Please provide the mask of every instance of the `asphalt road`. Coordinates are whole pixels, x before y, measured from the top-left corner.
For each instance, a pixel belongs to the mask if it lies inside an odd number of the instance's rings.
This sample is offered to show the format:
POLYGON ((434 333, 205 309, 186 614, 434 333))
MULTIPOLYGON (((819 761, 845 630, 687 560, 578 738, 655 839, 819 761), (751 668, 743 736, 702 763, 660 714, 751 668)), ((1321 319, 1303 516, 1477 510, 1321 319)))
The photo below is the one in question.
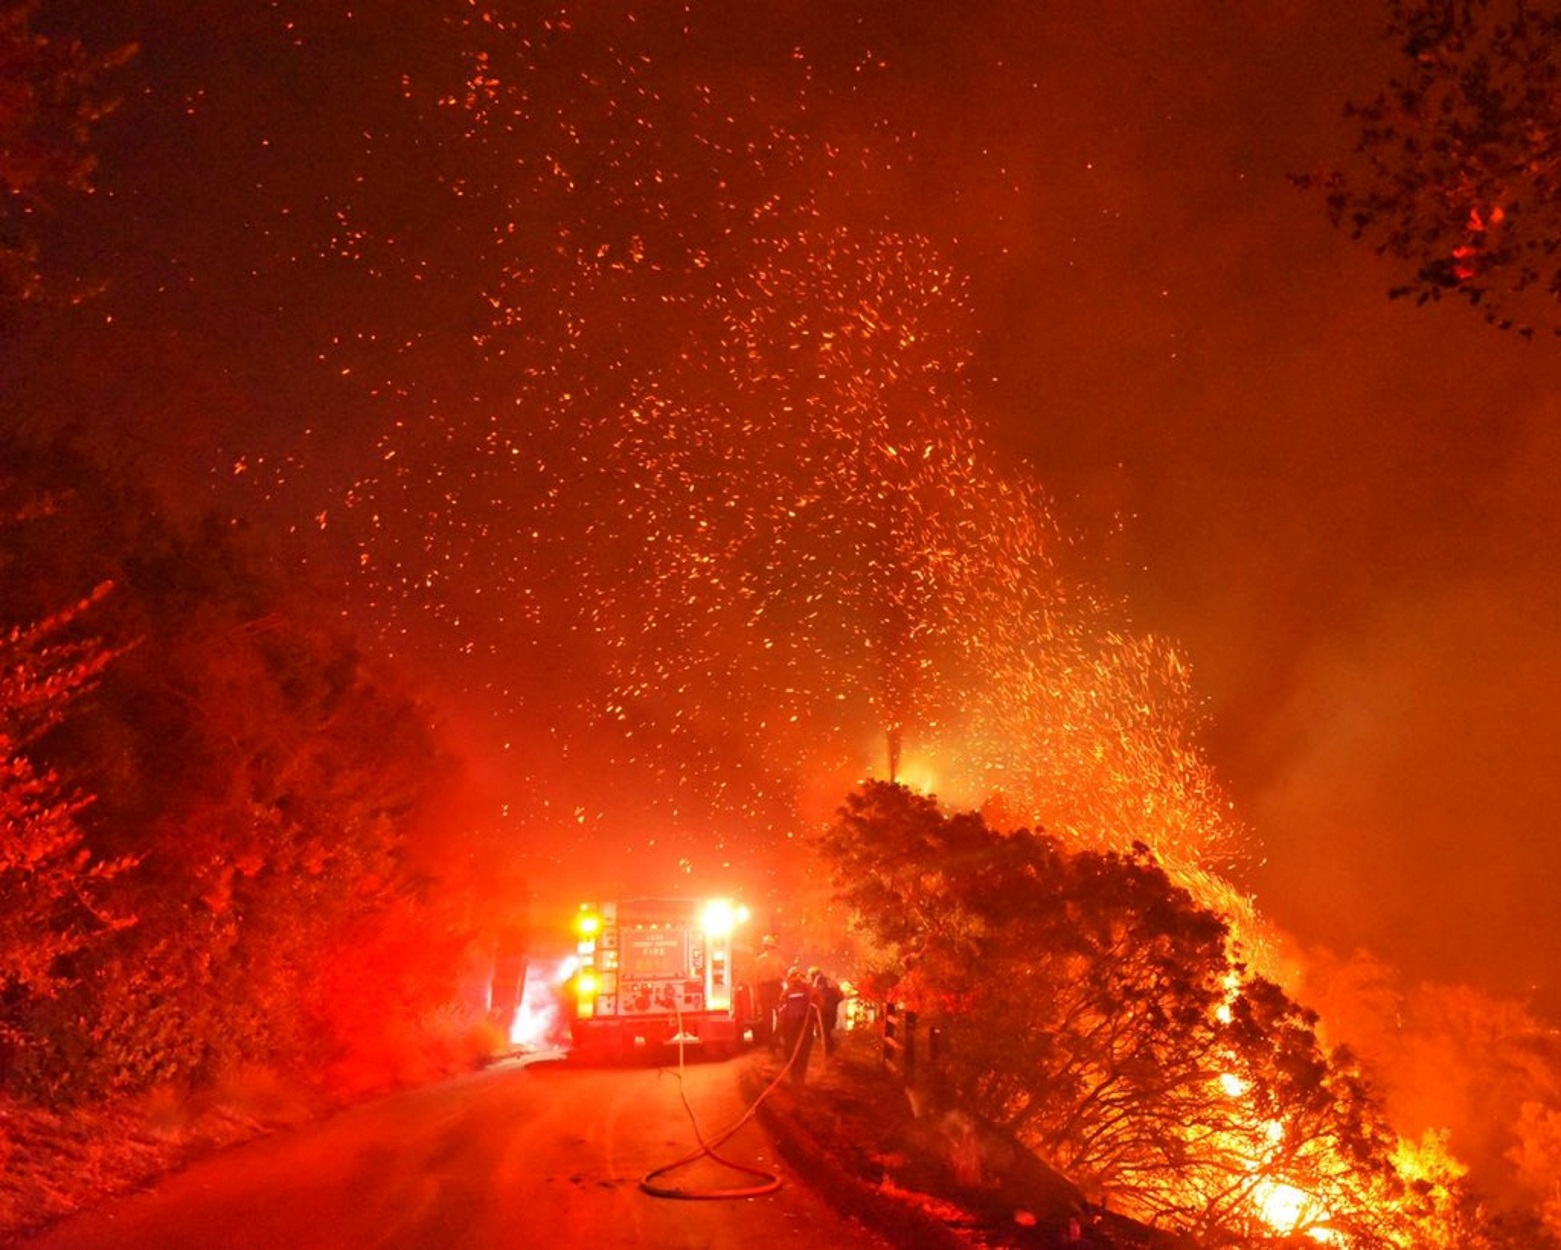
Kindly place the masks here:
MULTIPOLYGON (((681 1250, 762 1245, 765 1249, 887 1246, 861 1226, 843 1220, 781 1165, 758 1120, 750 1120, 716 1149, 720 1156, 779 1178, 779 1188, 761 1196, 669 1200, 643 1191, 641 1177, 696 1150, 738 1121, 747 1108, 738 1089, 740 1059, 718 1063, 610 1069, 582 1068, 559 1062, 514 1063, 353 1108, 317 1126, 262 1139, 208 1158, 142 1192, 65 1222, 26 1244, 31 1250, 128 1250, 200 1247, 204 1250, 290 1250, 388 1248, 646 1247, 681 1250)), ((695 1192, 764 1187, 763 1179, 703 1159, 657 1180, 658 1186, 695 1192)))

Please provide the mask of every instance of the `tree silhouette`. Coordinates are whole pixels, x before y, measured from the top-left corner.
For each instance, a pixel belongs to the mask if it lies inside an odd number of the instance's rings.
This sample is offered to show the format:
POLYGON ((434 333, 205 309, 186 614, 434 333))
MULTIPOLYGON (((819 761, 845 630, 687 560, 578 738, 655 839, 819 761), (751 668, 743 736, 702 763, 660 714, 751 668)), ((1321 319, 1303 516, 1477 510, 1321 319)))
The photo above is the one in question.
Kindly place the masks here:
POLYGON ((1516 0, 1390 0, 1386 35, 1402 49, 1401 68, 1371 101, 1346 105, 1346 116, 1360 128, 1353 159, 1347 167, 1298 178, 1302 186, 1324 188, 1333 221, 1407 267, 1407 277, 1389 292, 1423 304, 1453 295, 1481 309, 1488 323, 1529 336, 1538 331, 1561 333, 1561 101, 1561 66, 1556 59, 1561 16, 1516 0))
POLYGON ((79 39, 50 37, 33 29, 37 0, 0 6, 0 301, 35 299, 43 290, 34 220, 56 194, 87 191, 97 160, 90 147, 90 130, 116 103, 103 89, 104 77, 135 55, 131 45, 103 54, 89 53, 79 39))

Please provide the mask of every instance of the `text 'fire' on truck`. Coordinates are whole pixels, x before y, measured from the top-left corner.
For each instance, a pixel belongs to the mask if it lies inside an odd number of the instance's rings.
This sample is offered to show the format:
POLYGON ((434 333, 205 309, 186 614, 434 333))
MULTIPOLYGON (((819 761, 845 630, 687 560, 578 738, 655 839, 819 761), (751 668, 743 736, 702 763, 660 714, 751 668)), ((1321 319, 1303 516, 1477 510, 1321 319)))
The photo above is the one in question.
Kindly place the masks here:
POLYGON ((747 909, 724 899, 624 899, 581 908, 575 920, 579 964, 567 997, 572 1010, 571 1030, 575 1046, 581 1050, 625 1054, 639 1047, 659 1047, 665 1044, 698 1044, 705 1052, 731 1053, 739 1047, 752 1023, 752 995, 746 974, 739 977, 739 967, 751 963, 751 949, 742 935, 748 916, 747 909))

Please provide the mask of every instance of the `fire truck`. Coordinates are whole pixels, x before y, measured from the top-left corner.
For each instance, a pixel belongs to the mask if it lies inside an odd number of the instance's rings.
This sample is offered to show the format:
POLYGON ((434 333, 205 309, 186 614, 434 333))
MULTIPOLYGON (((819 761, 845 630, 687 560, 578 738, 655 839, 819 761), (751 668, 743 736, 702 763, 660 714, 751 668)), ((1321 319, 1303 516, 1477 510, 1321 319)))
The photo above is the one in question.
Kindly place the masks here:
POLYGON ((748 910, 726 899, 671 899, 633 898, 582 906, 575 918, 578 964, 568 989, 572 1035, 576 1048, 595 1053, 628 1054, 639 1048, 674 1043, 695 1044, 710 1052, 728 1053, 738 1048, 751 1022, 751 990, 733 966, 749 950, 742 936, 748 910))

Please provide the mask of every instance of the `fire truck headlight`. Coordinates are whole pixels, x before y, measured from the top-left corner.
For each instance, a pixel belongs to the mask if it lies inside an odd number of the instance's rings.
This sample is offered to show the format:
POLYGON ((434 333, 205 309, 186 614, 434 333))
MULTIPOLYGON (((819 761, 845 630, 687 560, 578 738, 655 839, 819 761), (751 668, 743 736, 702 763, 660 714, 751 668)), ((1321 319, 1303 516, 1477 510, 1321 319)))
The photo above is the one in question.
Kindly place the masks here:
POLYGON ((576 993, 578 1000, 587 1001, 595 997, 599 988, 599 983, 596 975, 588 971, 581 971, 576 978, 576 993))
POLYGON ((746 909, 735 907, 729 900, 717 899, 707 903, 703 915, 703 928, 706 934, 712 936, 728 936, 736 925, 746 918, 746 909))

